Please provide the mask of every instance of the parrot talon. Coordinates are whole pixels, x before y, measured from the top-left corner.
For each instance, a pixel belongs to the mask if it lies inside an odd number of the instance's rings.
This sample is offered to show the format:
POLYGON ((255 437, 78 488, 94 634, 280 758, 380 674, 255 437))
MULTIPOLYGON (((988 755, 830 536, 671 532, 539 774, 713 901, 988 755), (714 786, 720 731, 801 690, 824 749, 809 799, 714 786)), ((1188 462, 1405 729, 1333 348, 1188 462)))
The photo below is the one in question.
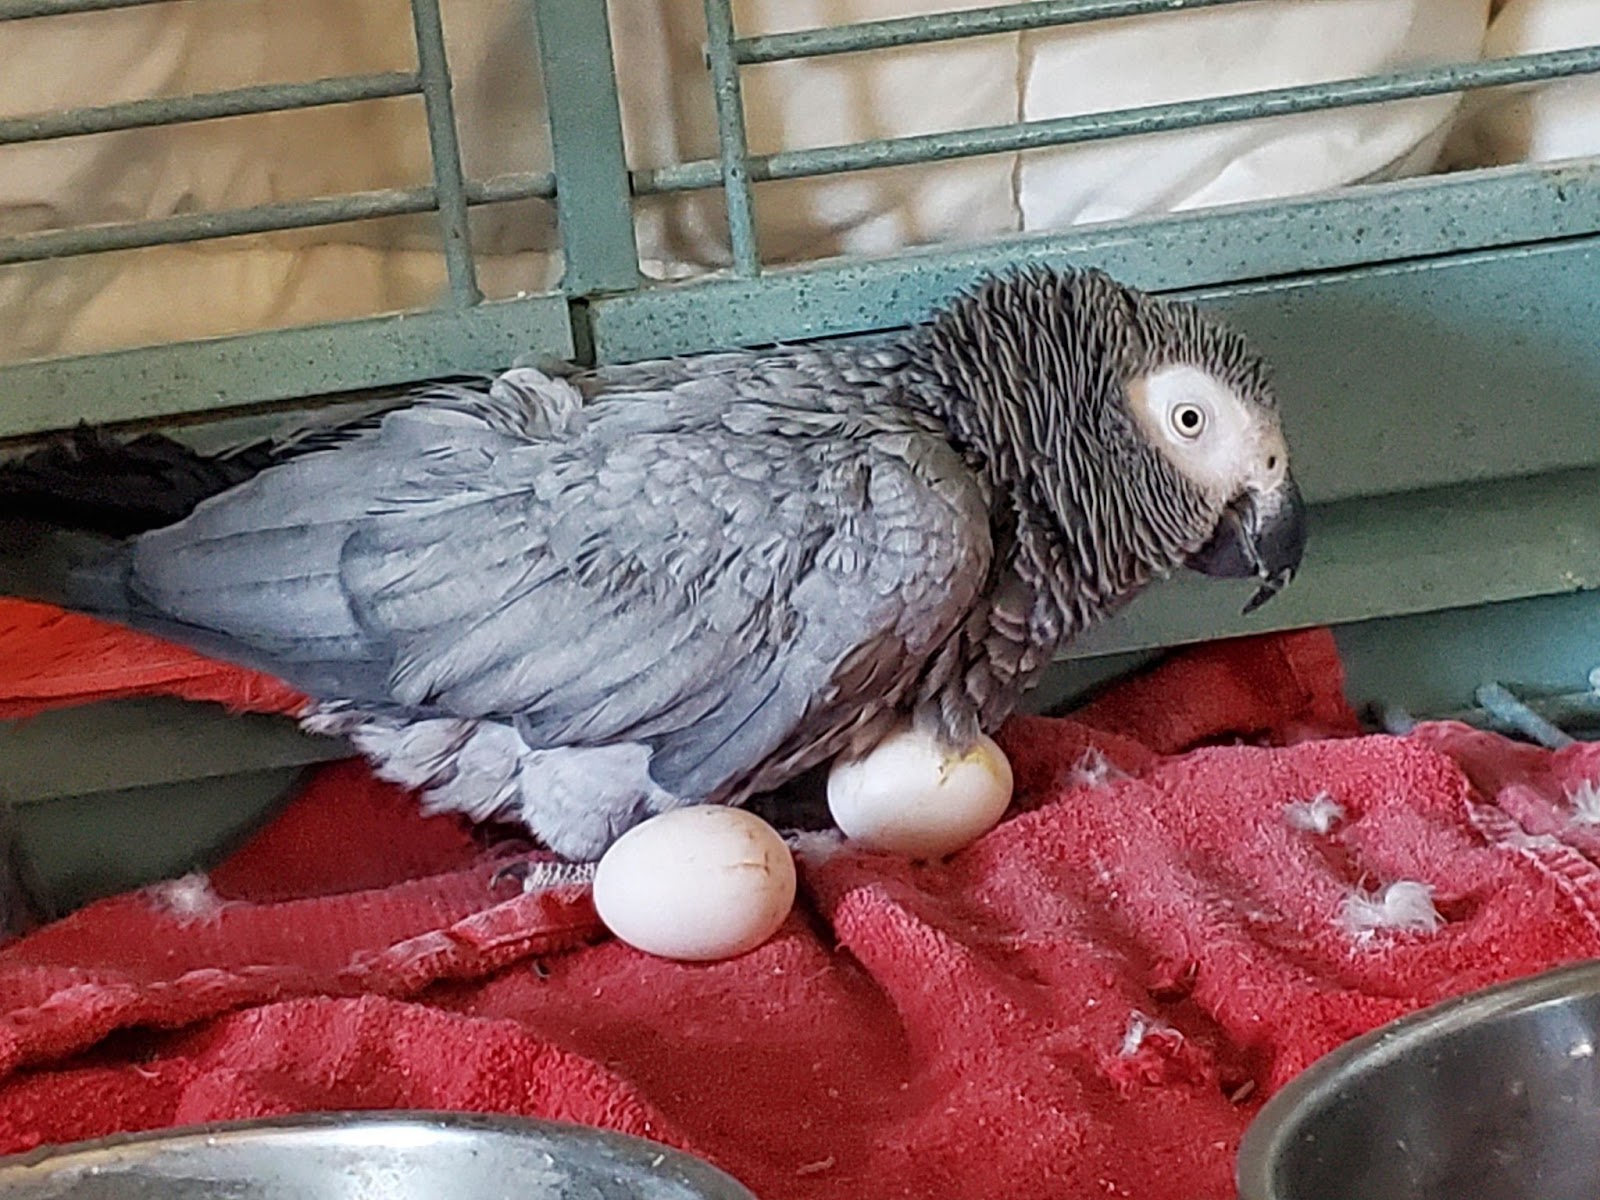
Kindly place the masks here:
POLYGON ((591 885, 598 863, 518 859, 496 869, 489 879, 489 889, 496 892, 504 882, 515 881, 523 895, 562 887, 591 885))

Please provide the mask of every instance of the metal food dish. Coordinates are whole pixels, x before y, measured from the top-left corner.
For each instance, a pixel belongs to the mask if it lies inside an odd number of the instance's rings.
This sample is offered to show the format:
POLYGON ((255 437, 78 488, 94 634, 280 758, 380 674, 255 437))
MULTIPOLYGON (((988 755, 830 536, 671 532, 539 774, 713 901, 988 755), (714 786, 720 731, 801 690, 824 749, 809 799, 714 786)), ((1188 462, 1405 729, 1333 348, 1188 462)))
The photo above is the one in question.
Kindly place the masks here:
POLYGON ((754 1200, 750 1193, 729 1177, 697 1159, 641 1139, 575 1126, 510 1118, 434 1113, 340 1113, 196 1127, 55 1147, 0 1161, 0 1197, 4 1200, 530 1200, 754 1200))
POLYGON ((1237 1176, 1241 1200, 1592 1200, 1600 1191, 1600 965, 1587 963, 1471 994, 1386 1026, 1326 1056, 1269 1101, 1247 1132, 1240 1150, 1237 1176))

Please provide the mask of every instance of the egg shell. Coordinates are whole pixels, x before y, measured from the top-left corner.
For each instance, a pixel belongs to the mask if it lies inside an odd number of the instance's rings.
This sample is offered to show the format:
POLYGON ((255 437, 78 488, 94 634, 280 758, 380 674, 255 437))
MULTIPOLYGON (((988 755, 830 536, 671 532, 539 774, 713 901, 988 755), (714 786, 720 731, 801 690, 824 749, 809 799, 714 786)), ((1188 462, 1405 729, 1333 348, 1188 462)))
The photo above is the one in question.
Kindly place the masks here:
POLYGON ((671 810, 641 823, 614 842, 599 861, 593 884, 593 900, 602 922, 623 942, 654 956, 682 961, 711 961, 738 956, 764 943, 781 925, 792 908, 796 892, 796 872, 791 852, 775 829, 755 815, 738 809, 704 805, 671 810))
POLYGON ((932 736, 907 726, 896 730, 860 759, 837 759, 829 773, 827 791, 830 813, 845 837, 868 848, 924 859, 940 859, 971 844, 997 824, 1013 798, 1013 775, 1007 758, 993 739, 984 736, 965 756, 952 752, 932 736))

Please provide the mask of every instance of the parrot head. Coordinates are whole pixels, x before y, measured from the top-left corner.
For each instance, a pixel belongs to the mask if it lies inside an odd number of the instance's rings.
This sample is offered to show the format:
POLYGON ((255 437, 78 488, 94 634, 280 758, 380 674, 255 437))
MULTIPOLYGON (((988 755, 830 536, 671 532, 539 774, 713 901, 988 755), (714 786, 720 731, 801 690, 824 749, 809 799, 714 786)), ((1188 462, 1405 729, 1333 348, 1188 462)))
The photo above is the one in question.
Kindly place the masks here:
POLYGON ((1237 333, 1207 317, 1195 306, 1133 294, 1142 329, 1133 361, 1127 364, 1120 397, 1140 436, 1176 474, 1169 484, 1184 496, 1204 541, 1184 556, 1183 565, 1215 578, 1254 578, 1260 585, 1244 610, 1252 613, 1289 583, 1299 569, 1306 541, 1306 510, 1290 468, 1290 454, 1265 364, 1237 333))
POLYGON ((1098 270, 1029 270, 991 278, 943 313, 931 330, 942 379, 966 396, 970 441, 982 446, 996 484, 1048 515, 1066 552, 1063 565, 1103 603, 1130 595, 1152 577, 1186 567, 1214 577, 1253 579, 1260 585, 1244 611, 1252 612, 1282 589, 1298 572, 1306 540, 1306 517, 1266 364, 1238 334, 1190 303, 1157 297, 1120 284, 1098 270))

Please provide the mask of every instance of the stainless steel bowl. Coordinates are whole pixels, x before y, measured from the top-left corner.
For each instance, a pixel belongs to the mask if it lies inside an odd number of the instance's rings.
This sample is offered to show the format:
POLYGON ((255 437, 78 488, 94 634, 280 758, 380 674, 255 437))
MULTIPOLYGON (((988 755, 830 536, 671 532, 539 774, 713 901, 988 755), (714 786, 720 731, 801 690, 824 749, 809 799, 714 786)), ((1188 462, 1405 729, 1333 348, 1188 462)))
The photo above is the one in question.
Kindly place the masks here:
POLYGON ((1386 1026, 1325 1056, 1268 1102, 1245 1135, 1238 1158, 1237 1177, 1241 1200, 1596 1200, 1600 1195, 1600 963, 1586 963, 1464 996, 1386 1026))
POLYGON ((0 1198, 47 1200, 663 1200, 755 1200, 739 1183, 699 1160, 640 1139, 564 1124, 462 1114, 362 1111, 197 1127, 81 1143, 0 1159, 0 1198))

